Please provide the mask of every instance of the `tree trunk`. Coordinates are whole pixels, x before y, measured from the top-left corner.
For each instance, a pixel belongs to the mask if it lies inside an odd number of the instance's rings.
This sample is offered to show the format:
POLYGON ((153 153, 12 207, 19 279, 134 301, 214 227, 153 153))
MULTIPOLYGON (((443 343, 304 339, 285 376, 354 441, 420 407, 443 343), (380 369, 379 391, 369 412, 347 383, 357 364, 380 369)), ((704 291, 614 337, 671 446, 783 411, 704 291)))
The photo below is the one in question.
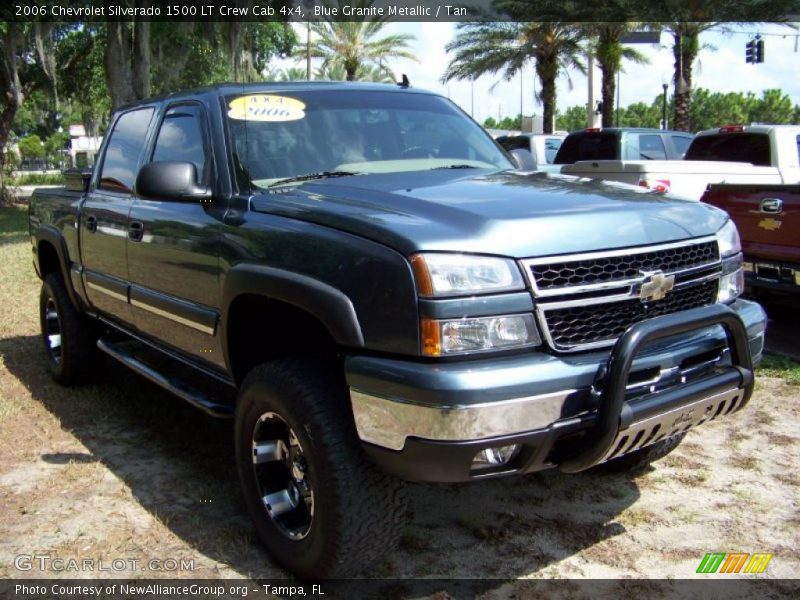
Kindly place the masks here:
POLYGON ((111 98, 111 106, 112 112, 117 110, 121 106, 137 99, 134 92, 131 68, 131 37, 130 24, 118 21, 110 21, 106 24, 107 42, 105 53, 105 76, 111 98))
POLYGON ((673 51, 675 60, 674 67, 674 85, 675 89, 674 98, 673 129, 681 131, 692 131, 691 116, 691 95, 693 63, 699 51, 699 34, 694 24, 688 23, 686 24, 677 24, 673 33, 674 44, 673 51))
POLYGON ((601 123, 602 127, 614 127, 614 114, 616 87, 616 74, 614 70, 601 63, 600 67, 602 76, 601 89, 602 115, 602 119, 601 123))
POLYGON ((2 85, 3 109, 0 115, 0 204, 6 200, 4 175, 6 164, 6 152, 13 122, 17 112, 24 99, 23 91, 19 75, 18 51, 24 40, 24 33, 21 28, 20 24, 11 21, 7 22, 7 35, 0 42, 0 85, 2 85))
POLYGON ((53 40, 53 23, 33 23, 33 40, 37 58, 37 61, 45 75, 50 89, 50 94, 53 101, 53 107, 50 117, 50 127, 56 129, 60 124, 60 105, 58 92, 56 56, 53 40))
POLYGON ((346 76, 346 81, 356 81, 356 75, 359 65, 358 60, 349 59, 345 59, 344 64, 346 76))
POLYGON ((151 81, 150 74, 151 57, 150 38, 150 23, 146 21, 135 21, 133 31, 133 43, 132 72, 133 94, 139 100, 146 98, 150 96, 151 81))
POLYGON ((543 133, 553 133, 556 108, 556 101, 557 97, 556 88, 556 80, 558 73, 558 69, 557 58, 549 55, 538 58, 536 64, 536 70, 541 86, 541 98, 543 109, 543 133))

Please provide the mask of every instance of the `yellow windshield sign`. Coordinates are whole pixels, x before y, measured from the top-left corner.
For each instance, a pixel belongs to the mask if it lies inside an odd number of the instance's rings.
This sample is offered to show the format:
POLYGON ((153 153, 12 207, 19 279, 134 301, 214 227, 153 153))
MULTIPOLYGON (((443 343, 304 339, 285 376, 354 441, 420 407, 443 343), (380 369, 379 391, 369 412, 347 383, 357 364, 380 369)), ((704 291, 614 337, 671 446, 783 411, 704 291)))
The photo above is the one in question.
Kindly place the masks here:
POLYGON ((265 121, 277 122, 299 120, 305 117, 305 104, 294 98, 274 95, 260 94, 255 94, 236 98, 229 103, 228 116, 233 119, 240 120, 265 121))

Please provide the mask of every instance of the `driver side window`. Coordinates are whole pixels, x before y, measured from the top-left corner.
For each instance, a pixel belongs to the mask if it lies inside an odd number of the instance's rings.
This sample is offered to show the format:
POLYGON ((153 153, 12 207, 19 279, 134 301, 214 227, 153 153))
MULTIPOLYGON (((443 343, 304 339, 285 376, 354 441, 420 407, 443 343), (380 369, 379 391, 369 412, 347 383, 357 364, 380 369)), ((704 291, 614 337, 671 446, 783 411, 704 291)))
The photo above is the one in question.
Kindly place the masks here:
POLYGON ((152 161, 180 161, 193 163, 196 167, 198 184, 206 181, 208 161, 205 145, 202 122, 202 112, 199 106, 193 105, 183 105, 169 108, 161 124, 153 153, 152 161))

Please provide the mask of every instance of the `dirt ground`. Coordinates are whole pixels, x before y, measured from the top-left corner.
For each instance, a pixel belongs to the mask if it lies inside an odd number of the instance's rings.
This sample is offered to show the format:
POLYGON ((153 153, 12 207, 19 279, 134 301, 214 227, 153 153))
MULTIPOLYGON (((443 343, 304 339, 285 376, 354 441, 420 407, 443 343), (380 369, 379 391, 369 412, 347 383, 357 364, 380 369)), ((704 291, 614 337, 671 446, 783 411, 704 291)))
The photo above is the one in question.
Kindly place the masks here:
MULTIPOLYGON (((120 367, 106 366, 101 383, 80 389, 62 389, 47 377, 38 336, 37 308, 39 284, 32 270, 26 235, 6 229, 0 236, 0 569, 0 577, 285 577, 258 544, 241 500, 233 465, 231 423, 213 420, 120 367), (30 570, 19 571, 19 555, 94 561, 95 572, 59 572, 32 559, 30 570), (166 559, 193 561, 193 569, 173 571, 166 559), (162 560, 161 570, 146 570, 150 559, 162 560)), ((706 552, 767 552, 775 554, 762 578, 797 578, 800 574, 800 401, 800 388, 777 377, 759 377, 752 402, 743 412, 691 432, 677 451, 647 471, 631 476, 590 473, 568 476, 556 472, 462 485, 410 485, 411 515, 400 549, 364 570, 367 577, 408 578, 699 578, 695 571, 706 552)), ((514 597, 514 582, 497 588, 490 597, 514 597)))

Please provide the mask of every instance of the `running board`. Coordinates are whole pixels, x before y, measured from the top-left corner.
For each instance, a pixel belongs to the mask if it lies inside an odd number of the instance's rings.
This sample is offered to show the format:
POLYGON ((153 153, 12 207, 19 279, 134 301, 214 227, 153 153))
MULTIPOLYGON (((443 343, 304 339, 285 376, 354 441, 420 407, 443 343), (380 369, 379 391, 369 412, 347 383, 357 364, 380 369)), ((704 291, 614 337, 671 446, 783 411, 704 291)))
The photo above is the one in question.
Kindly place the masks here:
POLYGON ((234 408, 229 405, 217 403, 198 390, 186 384, 182 381, 168 377, 131 354, 124 344, 109 342, 101 339, 96 343, 99 349, 125 365, 144 377, 213 417, 226 418, 233 416, 234 408))

